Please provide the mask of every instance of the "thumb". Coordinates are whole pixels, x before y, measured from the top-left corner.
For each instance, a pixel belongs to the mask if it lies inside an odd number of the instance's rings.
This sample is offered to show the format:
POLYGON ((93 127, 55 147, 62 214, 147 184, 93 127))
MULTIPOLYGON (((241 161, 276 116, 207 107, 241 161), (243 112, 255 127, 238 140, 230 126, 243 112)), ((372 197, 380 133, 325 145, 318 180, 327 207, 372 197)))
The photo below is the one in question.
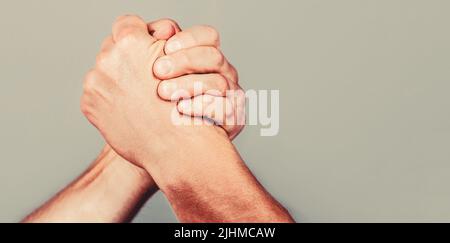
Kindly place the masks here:
POLYGON ((159 40, 167 40, 173 36, 177 33, 181 31, 180 27, 179 26, 174 20, 168 19, 160 19, 147 24, 149 32, 153 37, 159 40))
MULTIPOLYGON (((164 55, 164 49, 166 41, 164 40, 158 40, 151 45, 148 52, 147 61, 148 68, 149 66, 151 71, 152 70, 157 59, 162 56, 164 55)), ((148 72, 150 73, 152 78, 158 81, 161 81, 153 74, 155 73, 152 72, 148 72)), ((158 82, 158 83, 156 85, 160 83, 158 82)))

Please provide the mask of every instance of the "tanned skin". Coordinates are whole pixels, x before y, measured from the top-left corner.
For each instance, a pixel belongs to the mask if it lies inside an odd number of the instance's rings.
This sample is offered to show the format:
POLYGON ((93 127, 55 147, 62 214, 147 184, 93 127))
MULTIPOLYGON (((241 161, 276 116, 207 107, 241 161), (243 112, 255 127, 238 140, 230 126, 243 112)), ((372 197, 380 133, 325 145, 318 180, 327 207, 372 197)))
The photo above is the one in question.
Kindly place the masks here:
MULTIPOLYGON (((217 76, 219 89, 240 89, 237 83, 237 73, 218 49, 218 35, 209 27, 193 28, 185 32, 179 32, 174 26, 175 34, 167 43, 154 35, 157 31, 147 25, 138 16, 122 16, 115 22, 113 29, 113 35, 105 40, 95 66, 85 78, 82 110, 88 119, 100 132, 113 149, 107 147, 92 168, 48 203, 27 218, 25 222, 76 221, 124 222, 130 220, 141 204, 158 186, 169 200, 181 222, 294 222, 286 210, 264 190, 245 165, 229 139, 238 134, 243 127, 224 123, 221 127, 206 125, 174 125, 172 110, 179 110, 177 119, 188 121, 199 118, 190 118, 183 115, 204 116, 216 121, 220 117, 236 116, 239 109, 224 112, 216 111, 209 117, 194 107, 203 101, 187 104, 164 101, 178 84, 189 91, 189 78, 185 74, 197 74, 194 79, 210 80, 217 76), (210 30, 209 35, 199 35, 201 28, 210 30), (148 67, 154 67, 154 72, 148 72, 148 67), (163 83, 172 83, 167 88, 163 83)), ((192 99, 210 95, 206 93, 192 99)))

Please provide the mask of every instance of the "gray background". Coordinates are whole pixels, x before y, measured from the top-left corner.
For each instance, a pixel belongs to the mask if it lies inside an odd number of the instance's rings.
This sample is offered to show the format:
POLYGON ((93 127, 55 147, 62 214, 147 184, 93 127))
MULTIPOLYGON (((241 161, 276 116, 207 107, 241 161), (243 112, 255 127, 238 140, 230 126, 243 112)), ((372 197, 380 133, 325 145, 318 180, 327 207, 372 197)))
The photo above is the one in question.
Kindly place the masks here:
MULTIPOLYGON (((0 221, 13 222, 19 220, 80 174, 98 153, 103 143, 95 129, 90 126, 79 111, 82 77, 92 64, 102 39, 109 34, 112 21, 120 14, 136 13, 148 20, 164 17, 175 18, 184 27, 199 24, 215 25, 221 33, 224 52, 240 71, 242 85, 248 89, 279 89, 281 93, 281 131, 277 137, 259 137, 259 126, 248 127, 235 142, 249 166, 270 192, 284 204, 299 222, 450 221, 450 98, 448 94, 450 86, 450 1, 380 0, 274 1, 249 0, 157 1, 103 1, 16 0, 0 2, 0 122, 0 221)), ((136 222, 172 222, 176 220, 162 194, 157 194, 137 217, 136 222)))

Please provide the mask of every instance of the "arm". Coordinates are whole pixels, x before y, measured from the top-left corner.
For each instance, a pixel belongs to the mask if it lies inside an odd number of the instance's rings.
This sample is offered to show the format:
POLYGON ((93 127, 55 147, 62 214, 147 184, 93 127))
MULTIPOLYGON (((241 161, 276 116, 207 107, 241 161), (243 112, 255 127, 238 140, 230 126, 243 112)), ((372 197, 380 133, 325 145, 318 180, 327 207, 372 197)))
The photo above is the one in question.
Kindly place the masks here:
MULTIPOLYGON (((293 222, 293 220, 282 206, 269 195, 248 169, 227 137, 219 132, 207 140, 204 135, 198 136, 200 132, 190 138, 196 142, 178 146, 189 147, 180 157, 167 160, 160 164, 147 163, 147 170, 158 179, 158 184, 169 200, 180 220, 186 222, 293 222)), ((241 131, 244 124, 242 107, 245 103, 241 92, 236 92, 235 96, 225 96, 226 86, 230 90, 241 91, 238 82, 238 76, 236 71, 219 50, 219 33, 210 26, 197 26, 178 33, 169 39, 164 50, 167 55, 157 60, 154 66, 154 72, 158 78, 164 80, 159 87, 159 93, 162 98, 167 100, 180 98, 181 90, 188 95, 193 95, 191 91, 195 89, 195 84, 203 80, 200 91, 202 95, 198 94, 191 100, 184 100, 179 103, 178 110, 183 114, 200 117, 205 116, 219 124, 227 131, 229 136, 234 137, 241 131), (225 103, 232 108, 231 119, 224 119, 225 115, 216 109, 213 116, 207 112, 209 106, 215 106, 214 102, 207 104, 203 102, 212 91, 223 95, 217 95, 212 98, 225 103), (198 75, 181 76, 188 72, 194 72, 198 75), (204 74, 213 69, 216 74, 204 74), (169 72, 164 72, 162 61, 169 72), (171 67, 167 67, 168 62, 171 67)))
POLYGON ((242 161, 223 130, 214 126, 199 126, 192 123, 193 119, 179 115, 175 104, 161 101, 157 95, 159 80, 152 74, 148 73, 146 67, 153 65, 158 57, 162 56, 164 43, 149 36, 144 22, 136 16, 126 16, 118 19, 114 25, 112 38, 114 42, 112 47, 102 52, 95 68, 86 76, 82 101, 82 110, 86 117, 100 132, 117 153, 136 165, 147 170, 169 199, 181 221, 206 221, 289 222, 293 221, 289 215, 257 182, 242 161), (183 125, 173 122, 183 120, 183 125))
MULTIPOLYGON (((89 168, 77 179, 42 206, 24 219, 23 222, 123 222, 130 221, 135 215, 141 207, 158 189, 154 181, 145 170, 130 163, 115 153, 108 144, 89 168)), ((181 30, 174 21, 167 19, 161 19, 148 24, 148 30, 156 39, 168 39, 181 30)), ((106 41, 102 44, 102 48, 107 48, 109 43, 106 41)))
POLYGON ((153 176, 171 204, 178 218, 183 222, 294 222, 288 212, 265 190, 248 169, 227 137, 218 132, 191 138, 196 142, 186 148, 186 153, 180 153, 180 157, 164 161, 160 163, 147 162, 147 169, 153 176))
MULTIPOLYGON (((85 173, 41 207, 26 218, 23 222, 119 222, 130 221, 145 201, 158 189, 150 175, 140 168, 128 162, 115 153, 110 147, 106 146, 97 159, 85 173)), ((215 47, 218 35, 208 26, 196 26, 179 33, 180 29, 174 21, 167 19, 162 19, 148 24, 149 31, 156 39, 177 39, 182 45, 183 49, 178 55, 183 54, 190 55, 191 49, 208 46, 215 47), (192 37, 202 42, 192 42, 192 37)), ((218 80, 219 73, 206 74, 202 65, 195 66, 196 60, 203 57, 204 63, 213 63, 214 57, 192 56, 194 63, 190 67, 180 66, 175 72, 183 76, 177 79, 167 78, 167 82, 180 87, 184 87, 188 97, 178 97, 178 99, 191 97, 195 95, 193 87, 194 81, 212 90, 219 90, 224 94, 228 85, 220 82, 226 82, 226 80, 218 80), (199 73, 200 74, 192 74, 192 70, 199 73)), ((230 126, 224 127, 233 138, 242 130, 242 126, 230 126)), ((174 94, 176 90, 159 89, 159 95, 168 99, 174 94)), ((234 68, 223 72, 223 76, 231 76, 236 74, 234 68)), ((179 64, 180 57, 168 56, 179 64)), ((166 50, 166 53, 172 53, 177 50, 166 50)), ((103 48, 108 45, 108 40, 103 44, 103 48)))
POLYGON ((99 156, 87 171, 52 199, 23 220, 28 223, 37 222, 119 222, 130 221, 138 211, 143 204, 158 188, 146 171, 131 164, 119 156, 107 145, 99 156))

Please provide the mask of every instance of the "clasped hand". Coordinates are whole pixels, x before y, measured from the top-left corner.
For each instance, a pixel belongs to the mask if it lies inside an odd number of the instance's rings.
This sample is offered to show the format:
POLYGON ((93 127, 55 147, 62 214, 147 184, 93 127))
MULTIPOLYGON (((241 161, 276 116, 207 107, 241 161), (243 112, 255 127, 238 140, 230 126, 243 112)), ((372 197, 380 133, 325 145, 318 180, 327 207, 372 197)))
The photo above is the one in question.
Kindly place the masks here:
POLYGON ((87 75, 84 81, 84 91, 81 103, 81 108, 86 117, 100 132, 111 147, 125 159, 144 169, 150 152, 152 157, 162 157, 181 146, 183 142, 190 143, 193 137, 214 131, 219 133, 217 126, 178 126, 173 122, 174 110, 179 112, 177 119, 192 121, 193 117, 204 118, 213 121, 225 130, 230 138, 234 138, 243 128, 243 124, 237 122, 237 117, 242 116, 243 96, 238 92, 240 98, 231 98, 225 94, 229 90, 239 90, 237 71, 227 60, 219 49, 219 36, 216 30, 208 26, 197 26, 181 31, 176 23, 170 20, 162 20, 147 24, 138 16, 122 16, 114 23, 111 36, 105 39, 96 60, 96 65, 87 75), (215 104, 223 104, 220 108, 215 104))

